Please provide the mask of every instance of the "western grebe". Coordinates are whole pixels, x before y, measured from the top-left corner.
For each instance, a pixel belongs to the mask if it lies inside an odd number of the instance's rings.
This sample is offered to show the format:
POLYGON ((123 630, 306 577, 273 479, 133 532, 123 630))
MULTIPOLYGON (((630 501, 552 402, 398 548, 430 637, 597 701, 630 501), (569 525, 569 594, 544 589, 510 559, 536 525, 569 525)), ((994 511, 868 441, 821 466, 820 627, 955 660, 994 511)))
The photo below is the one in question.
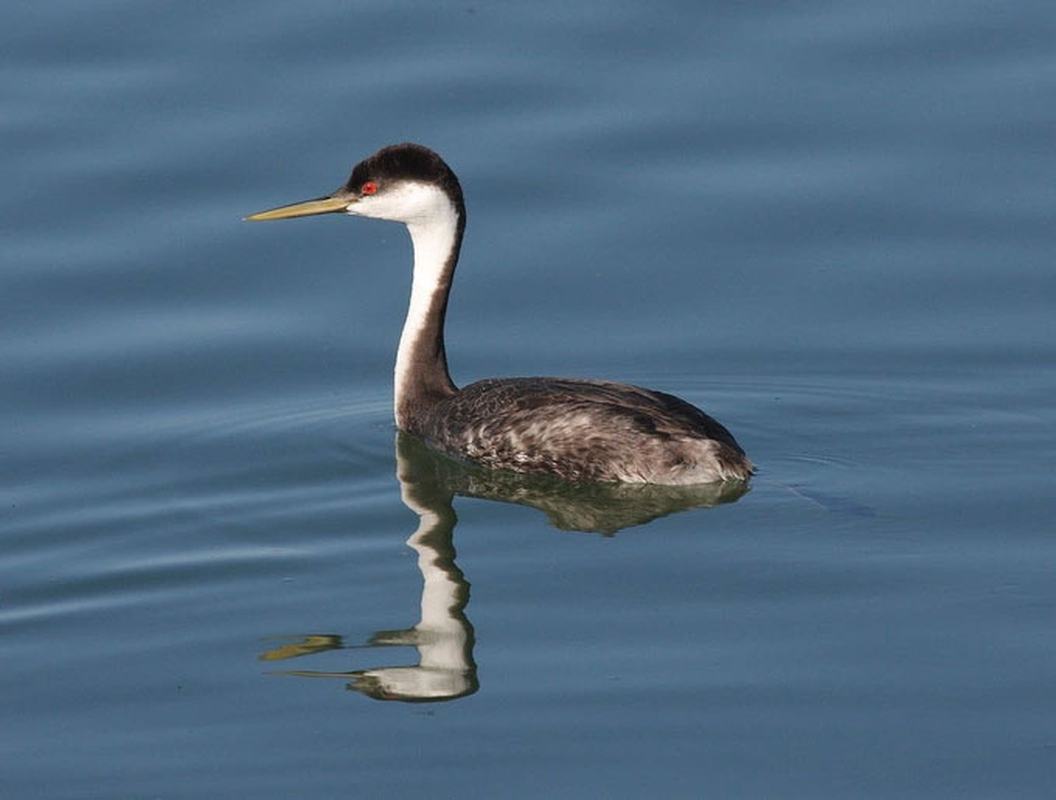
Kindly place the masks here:
POLYGON ((571 480, 669 484, 689 484, 748 479, 754 467, 727 428, 692 405, 667 393, 606 381, 544 377, 488 379, 457 389, 449 375, 444 344, 444 323, 449 294, 467 220, 462 190, 455 174, 436 153, 420 145, 407 143, 388 146, 356 165, 345 185, 330 195, 253 214, 247 220, 269 220, 330 213, 342 213, 405 223, 412 239, 414 258, 411 298, 396 357, 394 410, 397 428, 419 436, 436 450, 492 468, 529 473, 550 473, 571 480))

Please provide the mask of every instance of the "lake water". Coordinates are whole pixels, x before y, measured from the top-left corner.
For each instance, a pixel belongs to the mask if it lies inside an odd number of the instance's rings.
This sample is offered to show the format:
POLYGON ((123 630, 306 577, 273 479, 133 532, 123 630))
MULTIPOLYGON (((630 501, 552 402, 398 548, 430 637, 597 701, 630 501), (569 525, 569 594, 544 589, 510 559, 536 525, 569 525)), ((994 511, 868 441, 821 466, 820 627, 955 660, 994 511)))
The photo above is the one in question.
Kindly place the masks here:
POLYGON ((485 797, 1048 797, 1056 780, 1056 270, 1056 11, 1050 2, 852 2, 839 4, 421 3, 34 3, 7 8, 0 37, 3 191, 0 195, 0 653, 0 792, 8 798, 485 797), (606 377, 678 393, 724 421, 760 468, 744 496, 680 496, 507 481, 442 462, 394 435, 390 371, 409 289, 410 242, 399 225, 329 217, 250 226, 244 214, 331 191, 378 146, 408 139, 436 148, 460 175, 470 208, 467 240, 449 315, 448 349, 456 382, 516 373, 606 377))

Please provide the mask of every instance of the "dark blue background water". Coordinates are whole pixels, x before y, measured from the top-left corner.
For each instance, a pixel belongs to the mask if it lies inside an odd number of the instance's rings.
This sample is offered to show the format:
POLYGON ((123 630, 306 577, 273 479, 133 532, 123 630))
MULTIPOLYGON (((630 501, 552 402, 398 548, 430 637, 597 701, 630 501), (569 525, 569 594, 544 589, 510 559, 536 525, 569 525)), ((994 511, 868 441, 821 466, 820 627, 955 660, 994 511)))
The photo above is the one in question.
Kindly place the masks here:
POLYGON ((1056 778, 1056 565, 1054 469, 1056 14, 1050 2, 914 2, 876 4, 312 3, 36 3, 7 8, 0 36, 0 228, 0 680, 0 788, 6 797, 554 796, 1047 797, 1056 778), (409 288, 409 241, 399 226, 333 217, 249 226, 242 215, 335 189, 358 159, 405 138, 437 148, 459 173, 469 201, 469 231, 449 319, 448 346, 456 382, 503 374, 590 374, 677 392, 720 417, 761 467, 750 493, 733 504, 672 514, 610 536, 560 531, 532 507, 461 497, 432 572, 405 543, 420 521, 401 497, 390 417, 392 359, 409 288), (473 588, 452 635, 472 644, 465 696, 440 703, 383 702, 346 688, 356 670, 419 664, 415 646, 380 647, 376 632, 409 629, 421 619, 423 579, 460 574, 473 588))

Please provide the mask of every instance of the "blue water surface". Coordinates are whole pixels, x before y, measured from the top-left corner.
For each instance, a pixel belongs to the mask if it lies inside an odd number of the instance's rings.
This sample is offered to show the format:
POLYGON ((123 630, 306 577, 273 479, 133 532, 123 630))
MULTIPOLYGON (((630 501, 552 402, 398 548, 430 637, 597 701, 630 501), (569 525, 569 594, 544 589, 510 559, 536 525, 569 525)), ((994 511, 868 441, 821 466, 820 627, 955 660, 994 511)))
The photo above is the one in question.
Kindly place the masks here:
POLYGON ((1056 482, 1056 326, 1055 10, 1048 2, 753 3, 263 3, 33 3, 8 8, 0 32, 0 228, 0 682, 0 789, 4 797, 1049 797, 1056 777, 1056 482), (386 144, 409 139, 434 147, 461 176, 470 218, 446 343, 456 382, 516 373, 604 377, 676 392, 724 421, 760 468, 744 496, 671 496, 505 482, 442 462, 396 438, 391 418, 391 368, 409 288, 410 244, 399 225, 331 216, 262 225, 243 224, 245 214, 334 190, 354 163, 386 144))

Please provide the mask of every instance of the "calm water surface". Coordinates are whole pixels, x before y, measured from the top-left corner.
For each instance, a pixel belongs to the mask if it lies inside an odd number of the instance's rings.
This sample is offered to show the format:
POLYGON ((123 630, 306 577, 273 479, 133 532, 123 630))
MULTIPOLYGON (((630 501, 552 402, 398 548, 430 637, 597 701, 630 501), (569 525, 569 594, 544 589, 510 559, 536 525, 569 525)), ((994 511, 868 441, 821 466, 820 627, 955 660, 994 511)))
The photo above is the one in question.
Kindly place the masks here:
POLYGON ((0 259, 0 675, 4 688, 0 783, 4 797, 585 797, 1047 797, 1056 778, 1056 486, 1054 272, 1056 13, 1041 0, 1004 6, 980 2, 708 5, 545 3, 517 8, 497 5, 232 3, 198 10, 178 3, 35 4, 8 11, 0 37, 4 245, 0 259), (382 145, 410 138, 435 147, 459 173, 469 201, 469 231, 449 319, 448 348, 457 382, 504 374, 586 375, 631 381, 680 394, 721 418, 761 467, 746 495, 566 487, 459 469, 396 437, 391 421, 391 365, 409 287, 409 241, 400 226, 334 217, 249 226, 242 215, 338 187, 352 164, 382 145))

